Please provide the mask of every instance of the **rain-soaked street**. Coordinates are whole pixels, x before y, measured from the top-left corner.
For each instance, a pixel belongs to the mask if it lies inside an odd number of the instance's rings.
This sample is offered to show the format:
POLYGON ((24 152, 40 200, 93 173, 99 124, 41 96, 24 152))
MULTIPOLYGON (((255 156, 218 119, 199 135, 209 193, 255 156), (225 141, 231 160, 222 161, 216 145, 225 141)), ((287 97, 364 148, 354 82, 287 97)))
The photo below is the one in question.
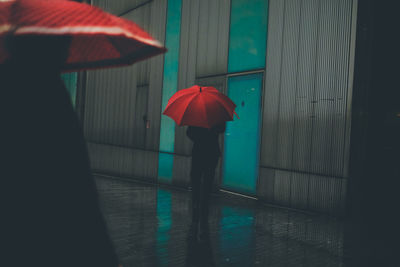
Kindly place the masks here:
POLYGON ((254 205, 254 201, 223 194, 213 196, 210 214, 210 242, 196 244, 187 239, 190 220, 190 196, 189 191, 163 188, 107 177, 95 176, 99 191, 101 203, 118 256, 125 267, 146 266, 268 266, 338 267, 343 265, 343 224, 340 220, 329 218, 319 215, 262 205, 254 205))

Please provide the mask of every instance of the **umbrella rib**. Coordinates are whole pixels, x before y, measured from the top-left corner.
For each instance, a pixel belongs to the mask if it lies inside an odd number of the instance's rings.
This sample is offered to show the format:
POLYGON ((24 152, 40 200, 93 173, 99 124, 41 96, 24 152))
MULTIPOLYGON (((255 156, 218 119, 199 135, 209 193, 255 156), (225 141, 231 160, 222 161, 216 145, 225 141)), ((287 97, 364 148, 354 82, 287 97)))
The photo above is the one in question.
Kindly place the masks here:
MULTIPOLYGON (((170 102, 171 99, 169 100, 166 108, 171 104, 173 103, 182 97, 185 97, 190 94, 193 94, 194 92, 189 91, 187 92, 183 92, 178 96, 174 99, 172 100, 174 101, 170 102)), ((172 98, 175 96, 170 97, 172 98)))
POLYGON ((172 102, 171 99, 169 99, 167 104, 164 110, 165 113, 170 107, 174 105, 174 103, 183 97, 187 97, 190 94, 194 92, 189 92, 178 96, 174 99, 173 100, 172 102))
POLYGON ((205 103, 203 98, 200 98, 201 102, 202 100, 203 105, 201 105, 203 108, 205 116, 207 123, 208 126, 210 126, 210 123, 206 107, 205 103))
POLYGON ((106 37, 109 41, 114 47, 118 52, 120 55, 124 55, 123 54, 120 48, 118 47, 112 37, 111 39, 110 36, 106 36, 106 37))
MULTIPOLYGON (((230 108, 228 107, 227 106, 225 102, 223 101, 218 97, 216 95, 210 94, 210 96, 211 96, 223 106, 225 111, 230 115, 228 116, 233 118, 233 114, 232 113, 232 117, 229 113, 230 108)), ((236 106, 233 102, 232 103, 236 106)), ((233 110, 234 112, 234 107, 233 110)))
POLYGON ((182 125, 181 124, 185 115, 187 111, 189 106, 193 103, 195 98, 196 98, 201 94, 196 94, 192 96, 190 100, 188 105, 187 105, 185 110, 182 115, 178 125, 182 125))

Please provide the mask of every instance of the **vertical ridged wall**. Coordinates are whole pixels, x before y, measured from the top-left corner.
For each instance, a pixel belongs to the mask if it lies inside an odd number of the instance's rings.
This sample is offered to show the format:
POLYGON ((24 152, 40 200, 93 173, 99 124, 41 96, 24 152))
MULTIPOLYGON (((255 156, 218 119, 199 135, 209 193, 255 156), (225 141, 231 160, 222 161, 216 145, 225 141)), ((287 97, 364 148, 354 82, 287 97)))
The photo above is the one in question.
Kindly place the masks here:
MULTIPOLYGON (((267 48, 262 114, 262 134, 260 158, 260 172, 256 196, 270 203, 297 208, 340 214, 343 210, 348 176, 348 168, 352 72, 354 34, 357 0, 269 0, 267 48)), ((157 178, 158 155, 160 135, 161 93, 163 74, 163 56, 158 56, 149 60, 124 68, 88 72, 84 126, 94 170, 100 172, 153 180, 157 178)), ((197 84, 214 86, 226 93, 227 65, 230 18, 230 0, 183 0, 179 62, 178 90, 197 84)), ((135 21, 160 41, 164 43, 167 0, 140 1, 98 0, 93 3, 135 21), (128 12, 137 5, 140 7, 128 12)), ((185 134, 186 127, 176 127, 173 173, 173 183, 185 186, 189 184, 191 144, 185 134)), ((215 184, 219 184, 220 174, 218 168, 215 184)))
POLYGON ((270 4, 266 75, 264 93, 264 105, 261 162, 261 174, 259 182, 259 196, 277 204, 307 209, 339 212, 343 210, 346 181, 348 173, 345 159, 348 158, 349 148, 347 140, 350 128, 349 120, 350 114, 348 95, 352 92, 349 85, 350 57, 354 53, 350 49, 350 43, 354 30, 352 26, 354 0, 339 0, 335 1, 325 0, 271 0, 270 4))
POLYGON ((91 0, 92 4, 95 6, 99 7, 108 12, 114 14, 118 16, 124 14, 130 10, 147 3, 152 1, 154 0, 91 0))
MULTIPOLYGON (((161 111, 161 97, 163 62, 163 56, 161 55, 148 60, 134 64, 133 66, 92 71, 87 72, 87 81, 85 101, 84 130, 90 153, 92 168, 95 172, 134 177, 150 180, 155 180, 157 176, 158 148, 161 111)), ((163 43, 165 34, 165 28, 166 0, 151 1, 93 1, 100 7, 118 14, 123 14, 123 18, 133 21, 147 31, 154 37, 163 43)))

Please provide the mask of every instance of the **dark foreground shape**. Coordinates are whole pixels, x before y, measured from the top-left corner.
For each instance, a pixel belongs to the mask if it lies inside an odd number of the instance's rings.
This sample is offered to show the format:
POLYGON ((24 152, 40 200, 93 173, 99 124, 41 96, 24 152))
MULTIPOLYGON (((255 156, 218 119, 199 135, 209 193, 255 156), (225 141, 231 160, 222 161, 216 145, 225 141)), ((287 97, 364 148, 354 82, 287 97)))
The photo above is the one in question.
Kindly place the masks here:
POLYGON ((22 37, 13 39, 9 47, 13 56, 7 63, 0 66, 1 94, 1 127, 2 131, 1 148, 2 159, 1 166, 2 174, 1 183, 2 227, 1 231, 2 253, 0 266, 63 266, 67 267, 92 266, 116 267, 118 262, 99 207, 96 187, 91 175, 86 145, 80 125, 72 106, 69 96, 61 80, 59 71, 68 50, 68 37, 22 37))

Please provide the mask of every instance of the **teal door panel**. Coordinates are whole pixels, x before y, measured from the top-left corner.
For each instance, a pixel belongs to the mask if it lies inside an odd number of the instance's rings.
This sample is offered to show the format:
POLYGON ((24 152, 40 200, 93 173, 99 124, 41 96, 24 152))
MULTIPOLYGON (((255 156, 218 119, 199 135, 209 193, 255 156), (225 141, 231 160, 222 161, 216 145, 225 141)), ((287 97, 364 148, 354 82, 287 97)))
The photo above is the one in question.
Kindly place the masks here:
POLYGON ((230 30, 229 47, 228 68, 229 73, 245 71, 262 68, 265 68, 266 44, 267 40, 268 6, 268 0, 232 0, 231 3, 230 30))
POLYGON ((236 110, 240 118, 228 123, 225 134, 224 143, 223 170, 223 180, 222 187, 225 189, 246 194, 255 195, 258 176, 259 162, 260 128, 261 106, 262 74, 247 75, 232 77, 228 79, 228 96, 235 102, 237 106, 236 110))

